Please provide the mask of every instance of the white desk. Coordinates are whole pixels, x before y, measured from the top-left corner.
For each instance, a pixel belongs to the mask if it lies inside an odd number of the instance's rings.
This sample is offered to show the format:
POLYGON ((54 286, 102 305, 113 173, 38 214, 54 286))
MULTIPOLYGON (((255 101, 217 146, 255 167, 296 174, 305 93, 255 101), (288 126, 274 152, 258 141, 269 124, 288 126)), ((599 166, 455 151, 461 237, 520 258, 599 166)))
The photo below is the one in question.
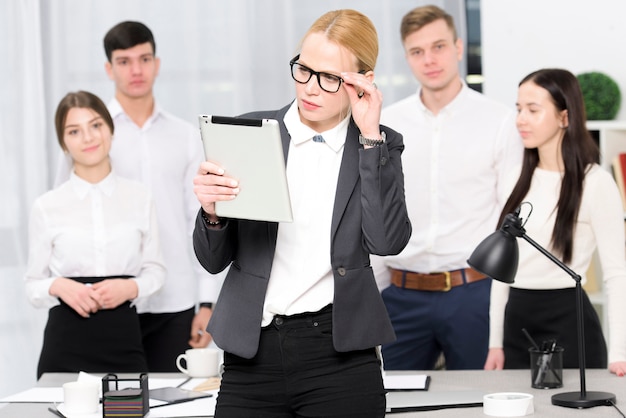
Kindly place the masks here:
MULTIPOLYGON (((605 416, 617 418, 621 416, 615 408, 602 406, 588 409, 573 409, 551 405, 551 396, 557 393, 579 391, 580 387, 579 378, 579 371, 575 369, 564 370, 563 380, 564 386, 558 389, 535 389, 531 388, 530 370, 480 371, 435 371, 425 372, 431 375, 430 391, 482 390, 487 393, 504 392, 522 392, 534 395, 534 414, 529 417, 538 418, 554 418, 601 417, 605 416)), ((586 385, 587 391, 602 391, 614 393, 617 399, 616 404, 626 414, 626 378, 620 378, 611 374, 606 370, 594 369, 586 371, 586 385)), ((391 417, 417 417, 421 418, 440 417, 470 418, 474 417, 487 418, 481 406, 472 408, 436 410, 425 412, 415 412, 387 415, 391 417)))
MULTIPOLYGON (((532 389, 530 385, 530 374, 529 370, 485 371, 429 371, 431 378, 429 391, 483 390, 487 393, 502 392, 522 392, 534 395, 534 418, 548 417, 552 418, 567 417, 621 417, 613 407, 604 406, 578 410, 551 405, 551 396, 556 393, 578 391, 580 387, 578 370, 569 369, 564 371, 564 388, 548 390, 532 389)), ((587 391, 604 391, 616 394, 618 407, 626 414, 626 378, 619 378, 605 370, 587 370, 587 391)), ((435 410, 426 412, 415 412, 388 414, 390 418, 427 417, 462 417, 467 418, 476 417, 485 418, 482 407, 470 407, 472 408, 435 410)), ((28 417, 55 418, 47 409, 49 404, 33 404, 10 404, 0 410, 0 417, 5 418, 28 417)), ((61 386, 63 382, 75 380, 77 374, 60 374, 46 374, 38 381, 38 386, 45 387, 61 386)), ((155 377, 181 377, 181 374, 150 374, 155 377)))

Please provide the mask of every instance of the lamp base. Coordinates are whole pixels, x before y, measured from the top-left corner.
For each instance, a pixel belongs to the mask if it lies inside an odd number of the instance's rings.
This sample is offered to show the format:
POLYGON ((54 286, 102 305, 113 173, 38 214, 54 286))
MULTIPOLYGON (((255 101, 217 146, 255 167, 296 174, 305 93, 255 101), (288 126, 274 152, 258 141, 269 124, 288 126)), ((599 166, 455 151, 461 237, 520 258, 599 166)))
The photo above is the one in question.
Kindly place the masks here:
POLYGON ((553 395, 551 399, 553 405, 574 408, 588 408, 598 406, 605 406, 610 405, 610 402, 616 402, 616 395, 607 392, 587 391, 586 396, 582 397, 580 392, 567 392, 553 395))

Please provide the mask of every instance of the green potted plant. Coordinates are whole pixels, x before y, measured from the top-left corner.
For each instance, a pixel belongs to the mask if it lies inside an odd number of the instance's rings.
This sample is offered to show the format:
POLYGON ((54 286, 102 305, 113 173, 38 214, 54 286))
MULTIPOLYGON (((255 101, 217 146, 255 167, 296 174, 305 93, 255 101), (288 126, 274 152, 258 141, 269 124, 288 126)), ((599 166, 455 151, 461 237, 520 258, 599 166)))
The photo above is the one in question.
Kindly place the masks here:
POLYGON ((594 71, 582 73, 577 76, 582 92, 588 120, 611 120, 615 118, 620 107, 621 99, 621 94, 618 84, 609 76, 601 72, 594 71))

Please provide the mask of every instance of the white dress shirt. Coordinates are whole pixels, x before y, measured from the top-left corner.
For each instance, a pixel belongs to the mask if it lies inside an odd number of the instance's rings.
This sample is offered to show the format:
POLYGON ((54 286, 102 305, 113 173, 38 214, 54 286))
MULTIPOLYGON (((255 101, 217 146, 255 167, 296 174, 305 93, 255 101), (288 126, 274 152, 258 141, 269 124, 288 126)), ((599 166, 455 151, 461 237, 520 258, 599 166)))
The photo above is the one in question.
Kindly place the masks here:
MULTIPOLYGON (((148 300, 146 304, 138 308, 138 312, 165 313, 179 312, 194 307, 197 302, 216 302, 224 273, 213 277, 200 266, 193 252, 191 237, 200 205, 193 191, 193 179, 204 156, 199 129, 160 108, 156 102, 152 116, 140 128, 125 114, 117 99, 112 99, 107 108, 114 120, 115 130, 110 153, 112 165, 118 175, 141 182, 151 190, 156 207, 163 255, 167 269, 167 277, 162 290, 148 300)), ((71 166, 66 160, 65 167, 60 169, 61 177, 66 176, 71 166)))
MULTIPOLYGON (((581 276, 583 285, 594 251, 597 249, 608 300, 609 329, 604 331, 609 337, 609 362, 626 361, 626 305, 623 300, 626 295, 626 263, 624 255, 625 238, 621 197, 615 183, 610 174, 596 164, 585 176, 584 189, 575 230, 572 260, 567 266, 581 276)), ((562 173, 537 168, 534 173, 530 189, 523 201, 532 203, 532 213, 528 214, 528 206, 522 206, 522 216, 527 235, 540 245, 550 251, 550 244, 556 216, 556 210, 561 187, 562 173)), ((512 287, 524 289, 558 289, 575 287, 575 281, 566 273, 524 240, 519 239, 519 266, 512 287)), ((508 299, 509 284, 493 281, 492 286, 490 314, 490 347, 502 347, 505 307, 508 299)), ((513 180, 510 190, 515 185, 513 180)), ((519 173, 519 169, 512 172, 519 173)))
POLYGON ((294 221, 290 223, 279 223, 276 248, 265 301, 262 325, 268 325, 276 314, 290 315, 305 312, 316 312, 333 301, 334 293, 334 280, 332 272, 330 248, 331 240, 331 224, 337 184, 350 115, 330 130, 321 133, 325 142, 315 142, 311 139, 318 133, 301 122, 295 100, 283 119, 291 138, 286 168, 294 221))
MULTIPOLYGON (((455 270, 467 267, 466 260, 478 243, 496 229, 499 215, 504 202, 498 198, 504 174, 521 161, 522 145, 515 127, 515 112, 505 106, 489 99, 464 85, 452 102, 435 115, 426 108, 420 98, 420 92, 383 109, 381 123, 401 133, 404 138, 405 149, 402 155, 406 201, 413 232, 408 245, 399 255, 384 257, 383 262, 389 267, 423 273, 455 270)), ((375 272, 381 272, 375 265, 375 272)))
POLYGON ((49 308, 59 304, 59 299, 48 294, 51 284, 58 277, 95 277, 126 275, 133 275, 138 287, 138 295, 134 302, 138 306, 161 288, 165 277, 165 269, 160 250, 155 208, 148 190, 142 184, 117 177, 113 172, 98 184, 91 184, 72 173, 69 181, 37 198, 31 212, 29 227, 29 248, 28 263, 25 279, 27 296, 34 306, 49 308))

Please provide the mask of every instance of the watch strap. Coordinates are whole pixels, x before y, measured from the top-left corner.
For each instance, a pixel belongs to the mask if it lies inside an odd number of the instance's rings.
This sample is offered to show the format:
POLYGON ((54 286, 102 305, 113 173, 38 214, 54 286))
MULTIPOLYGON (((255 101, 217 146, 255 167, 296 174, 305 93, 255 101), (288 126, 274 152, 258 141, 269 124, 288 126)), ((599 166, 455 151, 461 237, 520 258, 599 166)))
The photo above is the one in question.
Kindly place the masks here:
POLYGON ((379 139, 364 138, 363 135, 359 134, 359 143, 363 145, 370 146, 379 146, 385 143, 386 138, 386 134, 383 130, 381 133, 381 138, 379 139))

